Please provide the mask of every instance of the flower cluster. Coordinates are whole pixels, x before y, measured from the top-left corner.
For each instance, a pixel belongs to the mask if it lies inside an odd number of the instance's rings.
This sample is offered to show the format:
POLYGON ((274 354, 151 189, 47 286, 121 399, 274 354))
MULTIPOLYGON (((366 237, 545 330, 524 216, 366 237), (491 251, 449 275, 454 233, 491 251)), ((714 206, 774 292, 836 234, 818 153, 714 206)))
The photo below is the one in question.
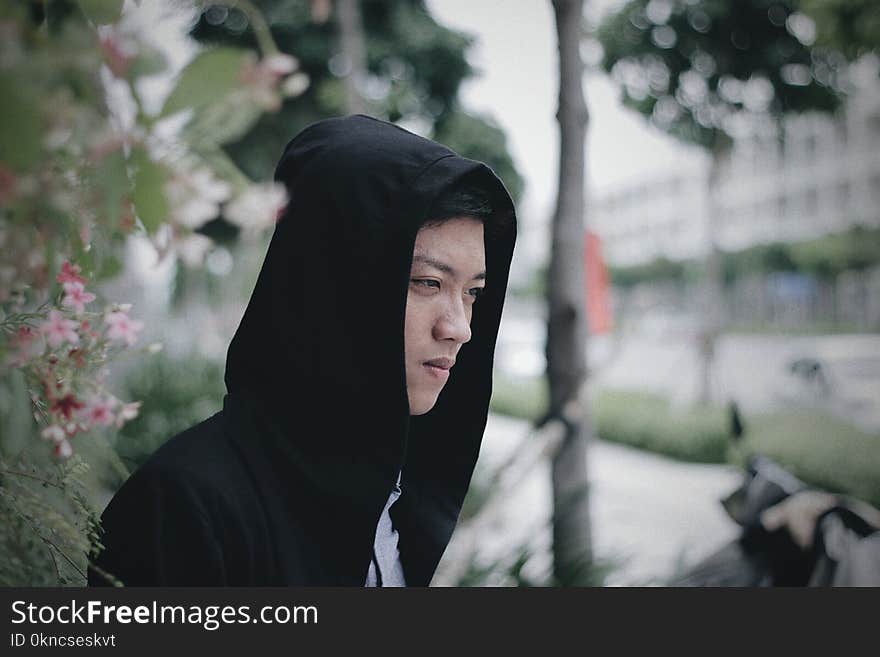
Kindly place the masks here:
POLYGON ((243 66, 240 76, 240 81, 252 99, 256 101, 263 110, 273 112, 280 109, 283 96, 293 97, 302 93, 309 86, 309 79, 308 75, 297 70, 299 63, 297 59, 287 54, 281 53, 276 53, 267 56, 258 61, 249 61, 243 66))
POLYGON ((87 280, 83 277, 79 266, 65 262, 57 278, 63 289, 62 301, 43 313, 31 315, 19 326, 10 342, 10 353, 7 364, 24 371, 33 391, 32 399, 37 410, 36 416, 44 426, 41 435, 53 445, 56 456, 67 459, 73 452, 72 439, 77 435, 99 427, 120 426, 137 416, 140 402, 122 403, 105 389, 103 365, 121 351, 133 345, 143 327, 142 322, 131 318, 126 305, 115 305, 100 313, 88 311, 87 306, 96 300, 96 295, 86 289, 87 280))

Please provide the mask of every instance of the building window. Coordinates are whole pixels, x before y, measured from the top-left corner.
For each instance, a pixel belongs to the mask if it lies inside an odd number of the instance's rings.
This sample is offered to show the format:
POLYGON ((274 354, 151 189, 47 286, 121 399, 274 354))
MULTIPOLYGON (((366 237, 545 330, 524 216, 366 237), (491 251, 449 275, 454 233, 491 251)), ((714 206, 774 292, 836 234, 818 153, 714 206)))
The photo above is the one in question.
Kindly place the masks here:
POLYGON ((816 188, 808 188, 804 196, 805 201, 804 204, 804 212, 806 216, 811 216, 818 211, 818 192, 816 188))
POLYGON ((838 147, 845 152, 848 139, 848 127, 845 115, 841 116, 835 122, 835 134, 838 147))
POLYGON ((850 201, 851 189, 849 182, 845 181, 841 181, 837 186, 837 204, 842 210, 848 207, 850 201))
POLYGON ((806 136, 803 143, 804 156, 811 159, 815 157, 816 149, 816 137, 813 133, 806 136))
POLYGON ((868 136, 868 142, 872 144, 876 143, 880 143, 880 114, 873 114, 867 118, 868 136))
POLYGON ((880 206, 880 173, 878 173, 873 175, 868 184, 869 184, 870 193, 874 203, 876 206, 880 206))

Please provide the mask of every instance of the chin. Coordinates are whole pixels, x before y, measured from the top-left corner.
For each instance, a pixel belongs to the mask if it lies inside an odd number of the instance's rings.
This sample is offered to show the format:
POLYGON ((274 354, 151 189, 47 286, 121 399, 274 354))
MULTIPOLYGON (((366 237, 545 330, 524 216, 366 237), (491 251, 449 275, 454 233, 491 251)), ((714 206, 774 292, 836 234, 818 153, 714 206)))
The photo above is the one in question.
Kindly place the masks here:
POLYGON ((435 405, 437 400, 437 395, 429 396, 427 395, 419 399, 411 399, 409 404, 410 406, 410 416, 416 416, 427 414, 435 405))

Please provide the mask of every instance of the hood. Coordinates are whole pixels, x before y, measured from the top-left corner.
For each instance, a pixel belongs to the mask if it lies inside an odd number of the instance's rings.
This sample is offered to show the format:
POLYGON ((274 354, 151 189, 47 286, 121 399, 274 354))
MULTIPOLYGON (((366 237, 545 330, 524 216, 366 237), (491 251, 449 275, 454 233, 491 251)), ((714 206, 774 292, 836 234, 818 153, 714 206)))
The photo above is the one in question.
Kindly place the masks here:
POLYGON ((322 121, 306 128, 286 146, 274 176, 287 187, 289 203, 277 225, 253 294, 229 349, 226 368, 227 405, 245 406, 260 417, 261 431, 271 433, 272 460, 280 476, 301 479, 317 497, 327 496, 373 528, 399 472, 406 503, 397 505, 401 555, 409 581, 429 579, 454 526, 475 465, 488 413, 493 357, 515 237, 514 206, 503 185, 486 165, 461 157, 442 146, 385 122, 361 115, 322 121), (410 418, 405 381, 404 340, 405 307, 415 237, 437 195, 463 182, 477 185, 490 196, 498 218, 486 232, 486 288, 473 310, 471 341, 462 346, 453 372, 432 411, 410 418), (418 566, 406 556, 425 552, 418 566))

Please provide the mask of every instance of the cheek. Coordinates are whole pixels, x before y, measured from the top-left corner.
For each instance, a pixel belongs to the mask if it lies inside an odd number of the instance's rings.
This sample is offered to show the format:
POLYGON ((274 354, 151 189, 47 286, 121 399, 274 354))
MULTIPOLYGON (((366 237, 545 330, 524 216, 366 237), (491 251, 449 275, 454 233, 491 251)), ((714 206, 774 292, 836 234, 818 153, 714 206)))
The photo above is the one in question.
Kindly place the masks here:
POLYGON ((412 353, 418 349, 419 344, 426 340, 427 335, 430 335, 430 326, 428 309, 421 299, 419 299, 416 295, 410 294, 407 301, 405 321, 405 354, 407 357, 412 353))

